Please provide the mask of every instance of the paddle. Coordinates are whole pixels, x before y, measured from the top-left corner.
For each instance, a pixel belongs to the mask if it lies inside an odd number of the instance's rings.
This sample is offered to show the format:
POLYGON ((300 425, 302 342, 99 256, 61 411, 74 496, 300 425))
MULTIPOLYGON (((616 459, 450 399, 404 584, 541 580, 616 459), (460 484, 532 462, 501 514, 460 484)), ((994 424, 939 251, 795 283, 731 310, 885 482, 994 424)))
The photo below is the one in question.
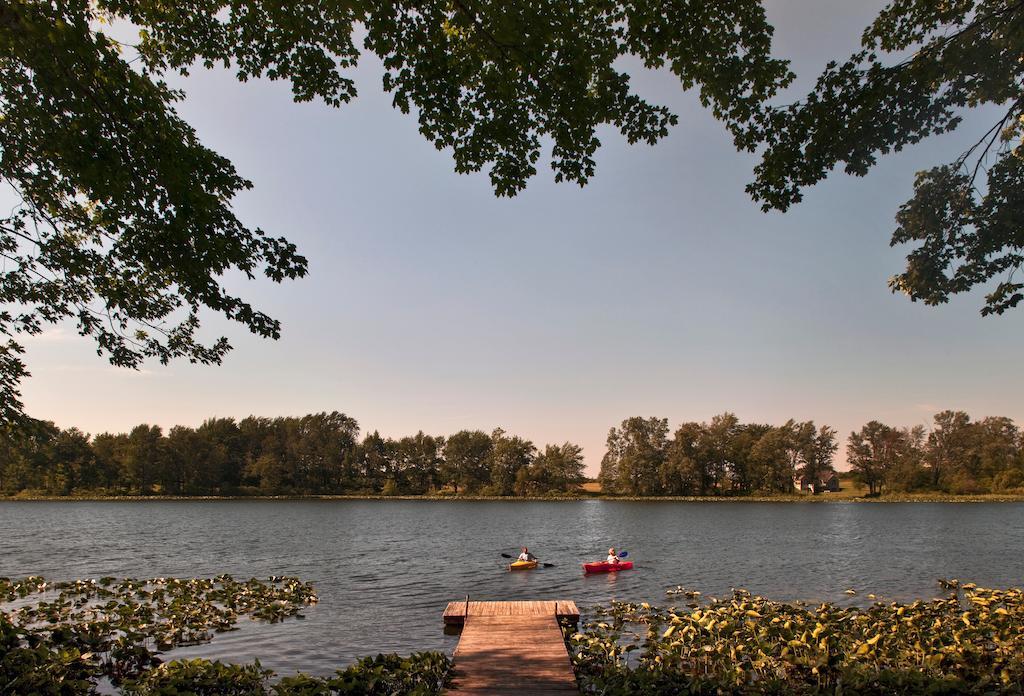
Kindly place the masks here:
MULTIPOLYGON (((538 562, 541 566, 547 568, 552 567, 556 567, 554 563, 538 562)), ((500 556, 504 558, 509 559, 518 558, 508 554, 504 553, 500 553, 500 556)))

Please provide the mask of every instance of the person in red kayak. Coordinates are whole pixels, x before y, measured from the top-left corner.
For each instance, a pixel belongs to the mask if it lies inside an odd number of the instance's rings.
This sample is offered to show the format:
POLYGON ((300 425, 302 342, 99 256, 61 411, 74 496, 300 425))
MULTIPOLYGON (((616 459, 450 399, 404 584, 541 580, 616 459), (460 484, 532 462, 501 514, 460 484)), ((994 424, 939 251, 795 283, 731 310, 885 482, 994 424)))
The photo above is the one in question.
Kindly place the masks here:
MULTIPOLYGON (((633 568, 633 562, 629 560, 622 560, 616 552, 615 548, 613 547, 608 549, 608 553, 606 560, 583 564, 584 572, 588 574, 595 573, 599 573, 616 572, 622 570, 628 570, 633 568)), ((627 551, 623 551, 622 556, 627 555, 627 551)))

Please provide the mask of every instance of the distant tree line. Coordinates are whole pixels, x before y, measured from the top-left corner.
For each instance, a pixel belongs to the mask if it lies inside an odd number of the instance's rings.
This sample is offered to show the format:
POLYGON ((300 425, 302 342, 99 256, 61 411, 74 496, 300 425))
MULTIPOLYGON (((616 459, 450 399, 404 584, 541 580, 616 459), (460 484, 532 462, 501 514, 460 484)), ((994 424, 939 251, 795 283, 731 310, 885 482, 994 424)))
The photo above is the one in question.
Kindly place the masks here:
POLYGON ((334 411, 297 417, 231 419, 214 417, 196 428, 177 426, 166 432, 156 425, 138 425, 128 433, 88 435, 74 428, 60 429, 50 422, 38 421, 0 433, 0 491, 8 495, 27 490, 54 495, 82 493, 137 495, 354 494, 417 495, 444 492, 495 495, 545 495, 575 490, 584 479, 582 448, 569 442, 538 449, 532 442, 497 429, 490 433, 464 430, 447 437, 419 433, 396 440, 371 432, 360 440, 357 421, 334 411))
MULTIPOLYGON (((604 493, 636 496, 773 494, 793 491, 796 477, 817 483, 831 476, 837 447, 836 431, 832 427, 791 420, 780 426, 741 423, 733 413, 723 413, 707 423, 687 422, 679 426, 671 436, 667 419, 632 417, 610 430, 599 477, 604 493)), ((931 432, 923 426, 895 428, 873 420, 848 437, 846 456, 853 478, 866 487, 871 495, 883 492, 935 492, 956 494, 1024 492, 1024 435, 1009 417, 988 417, 973 423, 965 412, 945 411, 936 414, 931 432)))
POLYGON ((816 427, 814 423, 790 421, 781 426, 741 423, 733 413, 724 413, 713 418, 710 423, 687 422, 679 426, 670 438, 667 419, 634 417, 624 420, 619 427, 610 430, 599 476, 603 491, 614 494, 641 496, 672 495, 718 495, 773 494, 793 491, 795 475, 804 475, 811 479, 820 479, 833 472, 833 458, 837 448, 836 431, 828 426, 816 427))
MULTIPOLYGON (((154 425, 138 425, 128 433, 90 435, 40 420, 0 431, 0 493, 132 495, 296 495, 317 494, 390 495, 471 494, 506 496, 542 496, 576 491, 585 478, 582 448, 570 442, 538 448, 532 442, 497 429, 490 433, 466 429, 446 437, 419 433, 398 439, 386 438, 375 431, 361 437, 358 422, 340 412, 276 418, 211 418, 196 428, 177 426, 166 432, 154 425)), ((604 494, 630 496, 779 494, 793 491, 795 477, 822 482, 832 474, 838 443, 834 428, 790 420, 780 426, 741 423, 733 413, 723 413, 707 423, 684 422, 671 435, 667 419, 632 417, 610 430, 599 476, 604 494)), ((884 491, 953 493, 1024 492, 1024 436, 1011 419, 991 416, 975 422, 964 412, 944 411, 934 416, 934 427, 895 428, 873 420, 849 436, 846 455, 853 476, 874 495, 884 491)))
POLYGON ((847 459, 853 473, 873 493, 881 493, 885 489, 898 492, 933 491, 960 494, 1024 491, 1024 436, 1012 420, 1005 417, 988 417, 973 422, 965 412, 947 410, 934 415, 934 427, 929 432, 922 426, 895 428, 873 420, 848 436, 847 459))

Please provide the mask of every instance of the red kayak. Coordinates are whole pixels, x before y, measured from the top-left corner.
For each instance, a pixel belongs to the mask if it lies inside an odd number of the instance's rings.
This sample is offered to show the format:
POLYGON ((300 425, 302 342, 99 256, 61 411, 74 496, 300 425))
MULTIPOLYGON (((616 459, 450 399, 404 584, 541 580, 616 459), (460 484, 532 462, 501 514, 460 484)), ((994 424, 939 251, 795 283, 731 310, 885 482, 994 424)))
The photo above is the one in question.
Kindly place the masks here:
POLYGON ((633 561, 621 561, 617 563, 609 563, 603 560, 602 562, 584 563, 583 568, 586 574, 610 572, 633 569, 633 561))

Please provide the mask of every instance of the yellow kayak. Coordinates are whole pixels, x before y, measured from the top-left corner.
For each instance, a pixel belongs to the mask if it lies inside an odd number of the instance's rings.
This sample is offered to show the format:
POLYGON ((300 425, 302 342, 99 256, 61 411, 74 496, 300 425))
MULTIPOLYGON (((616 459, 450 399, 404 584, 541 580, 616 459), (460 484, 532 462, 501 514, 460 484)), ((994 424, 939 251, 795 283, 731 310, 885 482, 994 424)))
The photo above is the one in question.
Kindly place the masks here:
POLYGON ((519 561, 517 560, 509 565, 510 570, 524 570, 535 569, 538 565, 538 561, 535 560, 531 561, 519 561))

